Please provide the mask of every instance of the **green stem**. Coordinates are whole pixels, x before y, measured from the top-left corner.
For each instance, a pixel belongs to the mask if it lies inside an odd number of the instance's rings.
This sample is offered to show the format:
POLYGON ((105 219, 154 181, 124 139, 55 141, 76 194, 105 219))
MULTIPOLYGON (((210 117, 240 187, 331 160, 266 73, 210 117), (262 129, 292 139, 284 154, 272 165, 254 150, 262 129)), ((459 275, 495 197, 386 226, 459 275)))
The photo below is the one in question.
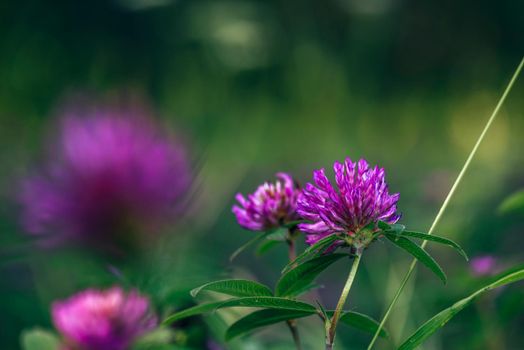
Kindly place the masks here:
POLYGON ((297 350, 302 350, 302 348, 299 334, 298 329, 296 326, 296 321, 294 320, 287 320, 286 322, 289 328, 293 338, 295 346, 297 350))
MULTIPOLYGON (((289 229, 287 234, 286 241, 288 245, 288 256, 289 262, 295 261, 296 257, 296 253, 295 240, 296 236, 294 230, 289 229)), ((291 319, 286 321, 292 335, 295 346, 297 350, 302 350, 300 338, 295 319, 291 319)))
POLYGON ((345 304, 348 295, 355 277, 360 261, 362 253, 361 250, 357 250, 354 259, 349 275, 340 297, 333 315, 330 321, 330 324, 326 336, 326 350, 329 350, 333 348, 334 341, 336 332, 336 328, 345 304))
POLYGON ((289 262, 291 262, 295 260, 296 258, 296 254, 295 241, 294 237, 293 237, 290 232, 289 236, 286 241, 288 245, 288 250, 289 262))
MULTIPOLYGON (((511 90, 524 65, 524 56, 516 69, 511 79, 487 122, 477 141, 465 162, 454 183, 436 216, 428 232, 431 235, 439 222, 449 203, 462 179, 475 155, 480 145, 496 117, 507 96, 511 90)), ((367 349, 370 350, 373 346, 377 339, 379 334, 401 294, 408 281, 413 273, 417 263, 417 259, 413 259, 407 272, 385 313, 367 349)), ((424 248, 428 241, 424 241, 421 246, 424 248)))

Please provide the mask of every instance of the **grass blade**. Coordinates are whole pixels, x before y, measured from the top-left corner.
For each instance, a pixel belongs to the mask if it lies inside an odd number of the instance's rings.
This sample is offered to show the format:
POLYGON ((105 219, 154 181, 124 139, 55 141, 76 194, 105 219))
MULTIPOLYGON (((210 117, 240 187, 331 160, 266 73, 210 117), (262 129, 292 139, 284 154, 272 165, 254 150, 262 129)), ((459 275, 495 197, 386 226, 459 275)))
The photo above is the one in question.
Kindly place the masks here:
POLYGON ((424 324, 400 346, 398 350, 411 350, 416 348, 419 346, 428 338, 441 328, 458 313, 470 304, 475 299, 486 292, 498 287, 523 280, 524 278, 524 269, 519 270, 505 275, 494 282, 482 288, 465 298, 457 302, 450 307, 443 310, 434 316, 424 324))
MULTIPOLYGON (((480 145, 495 119, 508 94, 511 90, 524 65, 524 56, 520 62, 491 115, 464 164, 436 216, 427 234, 432 234, 438 224, 462 179, 477 152, 480 145)), ((379 330, 383 327, 388 318, 391 311, 398 300, 403 290, 414 271, 417 261, 415 258, 411 264, 404 278, 396 292, 383 317, 380 323, 379 330)), ((368 346, 368 350, 372 348, 378 336, 378 330, 368 346)), ((423 242, 422 247, 425 247, 427 241, 423 242)))

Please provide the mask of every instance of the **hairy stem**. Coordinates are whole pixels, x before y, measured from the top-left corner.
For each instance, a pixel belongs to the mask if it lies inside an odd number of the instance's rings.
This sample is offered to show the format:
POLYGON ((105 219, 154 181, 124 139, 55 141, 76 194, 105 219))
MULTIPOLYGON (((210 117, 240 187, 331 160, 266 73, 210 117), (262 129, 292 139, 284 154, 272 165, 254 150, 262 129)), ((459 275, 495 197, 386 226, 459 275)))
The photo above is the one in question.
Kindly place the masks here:
MULTIPOLYGON (((449 203, 462 179, 475 155, 480 145, 496 117, 507 96, 511 90, 524 65, 524 56, 516 69, 512 77, 485 126, 463 166, 442 205, 437 214, 428 232, 431 235, 439 222, 449 203)), ((408 270, 385 313, 367 349, 370 350, 373 346, 377 339, 380 331, 383 327, 408 281, 413 273, 417 263, 417 259, 413 259, 408 270)), ((428 241, 424 241, 421 246, 424 248, 428 241)))
POLYGON ((361 257, 361 251, 357 250, 348 278, 345 284, 333 315, 330 321, 330 325, 327 331, 326 338, 326 350, 329 350, 333 348, 334 341, 336 332, 336 328, 345 304, 348 295, 354 280, 359 264, 361 257))

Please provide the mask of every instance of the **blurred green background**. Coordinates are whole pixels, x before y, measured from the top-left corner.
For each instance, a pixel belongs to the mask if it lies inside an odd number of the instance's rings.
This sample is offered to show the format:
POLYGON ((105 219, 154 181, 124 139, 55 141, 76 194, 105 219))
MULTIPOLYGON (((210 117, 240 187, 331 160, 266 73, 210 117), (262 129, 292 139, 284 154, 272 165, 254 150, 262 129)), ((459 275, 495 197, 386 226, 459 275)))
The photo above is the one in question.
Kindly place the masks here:
MULTIPOLYGON (((193 211, 181 226, 174 227, 168 243, 145 259, 139 274, 128 281, 150 293, 160 305, 189 301, 188 289, 217 276, 249 276, 272 285, 287 257, 283 247, 254 260, 247 251, 233 264, 227 263, 230 252, 253 236, 238 226, 230 210, 235 192, 249 192, 279 171, 292 172, 302 184, 310 180, 313 168, 330 167, 334 160, 365 158, 386 168, 391 191, 401 193, 402 222, 415 230, 427 230, 452 183, 523 53, 524 2, 508 0, 494 1, 325 0, 321 1, 185 1, 180 0, 8 1, 0 2, 0 209, 0 343, 2 349, 17 349, 21 330, 37 326, 50 328, 49 302, 85 287, 110 285, 119 282, 105 269, 106 265, 83 252, 67 251, 44 253, 27 249, 27 240, 19 224, 15 197, 17 181, 42 153, 42 146, 53 122, 57 106, 72 93, 85 92, 107 97, 130 91, 145 97, 169 125, 190 144, 199 187, 194 197, 193 211)), ((497 209, 505 197, 524 186, 523 132, 524 128, 524 83, 521 79, 515 86, 436 232, 458 241, 471 256, 488 254, 496 256, 502 269, 523 262, 522 243, 524 224, 522 213, 499 213, 497 209)), ((524 290, 520 284, 487 296, 463 312, 426 344, 424 349, 519 349, 524 343, 524 290)), ((448 273, 449 283, 445 286, 422 269, 394 312, 388 326, 397 343, 430 316, 476 289, 483 280, 472 276, 466 263, 451 250, 429 247, 448 273)), ((409 256, 378 243, 367 254, 348 303, 350 308, 380 318, 410 261, 409 256)), ((285 327, 274 326, 256 336, 250 344, 237 342, 238 349, 274 349, 292 346, 285 327)), ((327 305, 335 304, 349 267, 338 262, 320 279, 327 287, 318 292, 327 305)), ((321 322, 313 319, 298 322, 309 348, 317 349, 323 343, 321 322)), ((369 336, 348 328, 339 334, 341 349, 361 349, 369 342, 369 336)), ((391 344, 381 341, 378 348, 391 349, 391 344)))

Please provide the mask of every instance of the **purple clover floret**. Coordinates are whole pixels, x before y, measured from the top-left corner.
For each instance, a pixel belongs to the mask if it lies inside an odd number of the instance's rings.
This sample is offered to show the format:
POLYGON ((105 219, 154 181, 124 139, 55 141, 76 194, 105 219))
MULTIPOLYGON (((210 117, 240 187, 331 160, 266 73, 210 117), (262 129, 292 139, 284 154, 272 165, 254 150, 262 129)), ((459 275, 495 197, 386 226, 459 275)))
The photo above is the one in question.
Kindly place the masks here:
MULTIPOLYGON (((133 106, 116 107, 112 106, 96 106, 88 110, 79 108, 66 111, 59 125, 56 137, 52 143, 49 159, 38 172, 24 180, 20 196, 23 224, 28 231, 43 239, 45 245, 75 241, 99 244, 109 242, 118 235, 128 236, 155 231, 168 222, 180 211, 182 200, 190 184, 190 173, 185 149, 171 138, 148 114, 133 106)), ((122 242, 122 236, 117 241, 122 242)))
POLYGON ((52 317, 54 325, 63 337, 65 349, 82 350, 127 350, 137 338, 154 329, 157 324, 156 316, 151 312, 149 300, 135 291, 125 292, 118 286, 104 291, 89 289, 72 296, 68 300, 53 302, 52 309, 52 317))
POLYGON ((314 171, 314 179, 315 185, 308 183, 299 197, 297 204, 297 212, 306 220, 311 222, 299 224, 299 229, 307 234, 306 243, 312 244, 329 235, 337 233, 349 242, 358 235, 361 230, 371 224, 376 224, 379 220, 392 225, 399 220, 400 216, 397 212, 398 193, 390 195, 385 180, 385 170, 376 166, 372 169, 365 159, 361 159, 356 164, 347 157, 344 163, 334 162, 334 169, 337 189, 335 189, 326 176, 324 169, 314 171))
POLYGON ((300 190, 289 174, 281 172, 276 174, 278 180, 274 183, 266 182, 258 187, 254 193, 247 196, 247 199, 240 193, 236 195, 236 199, 240 205, 234 205, 232 210, 236 217, 239 224, 244 228, 255 231, 262 231, 280 226, 300 219, 296 211, 296 206, 297 200, 300 190))

